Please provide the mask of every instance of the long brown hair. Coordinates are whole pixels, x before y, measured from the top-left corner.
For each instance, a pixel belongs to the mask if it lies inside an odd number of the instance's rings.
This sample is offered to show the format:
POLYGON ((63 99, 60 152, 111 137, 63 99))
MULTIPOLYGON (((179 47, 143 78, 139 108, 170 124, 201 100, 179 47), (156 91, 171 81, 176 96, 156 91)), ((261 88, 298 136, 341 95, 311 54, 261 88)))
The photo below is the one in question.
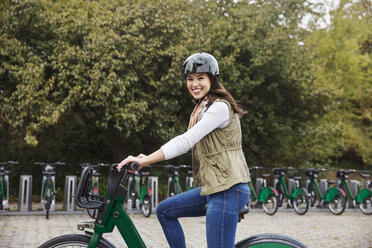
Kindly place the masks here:
POLYGON ((215 76, 209 73, 207 73, 209 78, 211 82, 211 88, 209 92, 206 96, 207 98, 208 96, 208 101, 207 108, 209 108, 213 103, 216 99, 221 99, 225 100, 230 103, 231 106, 234 112, 238 114, 239 118, 241 118, 246 112, 241 108, 237 102, 233 97, 230 92, 228 92, 222 84, 221 84, 218 76, 215 76))

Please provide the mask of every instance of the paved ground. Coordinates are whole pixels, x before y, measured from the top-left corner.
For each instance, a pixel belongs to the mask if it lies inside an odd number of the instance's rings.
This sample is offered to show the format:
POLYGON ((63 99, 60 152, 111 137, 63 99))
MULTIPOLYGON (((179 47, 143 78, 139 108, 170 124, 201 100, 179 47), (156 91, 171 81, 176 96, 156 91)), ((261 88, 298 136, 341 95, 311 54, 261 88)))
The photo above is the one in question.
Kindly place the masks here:
MULTIPOLYGON (((305 216, 299 216, 291 210, 280 210, 273 216, 268 216, 261 210, 252 210, 238 226, 236 241, 240 240, 248 236, 260 233, 281 233, 299 240, 305 244, 310 248, 329 247, 354 248, 372 248, 372 216, 363 215, 359 210, 347 210, 340 216, 336 216, 325 210, 310 210, 305 216)), ((64 234, 76 233, 83 233, 77 230, 76 223, 93 220, 81 211, 74 214, 66 214, 65 212, 57 211, 48 220, 39 212, 34 212, 31 214, 19 215, 21 214, 11 213, 12 214, 0 213, 0 247, 7 248, 36 247, 50 238, 64 234)), ((131 214, 133 221, 143 238, 148 247, 159 248, 168 247, 160 226, 155 215, 151 215, 150 218, 146 218, 139 214, 131 214)), ((206 247, 205 234, 205 217, 200 217, 196 218, 187 218, 180 220, 184 229, 187 242, 187 247, 194 248, 206 247)), ((118 247, 126 247, 118 231, 116 229, 113 234, 108 234, 104 236, 118 247)))

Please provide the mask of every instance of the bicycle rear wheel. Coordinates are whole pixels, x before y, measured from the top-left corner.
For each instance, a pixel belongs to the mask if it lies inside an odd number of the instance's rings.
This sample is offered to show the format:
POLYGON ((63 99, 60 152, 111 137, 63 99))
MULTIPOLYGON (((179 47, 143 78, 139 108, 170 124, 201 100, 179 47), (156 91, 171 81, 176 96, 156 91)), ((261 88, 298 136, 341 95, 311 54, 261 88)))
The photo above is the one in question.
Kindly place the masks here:
POLYGON ((269 215, 273 215, 277 212, 278 208, 278 206, 277 197, 274 195, 270 195, 272 196, 269 196, 266 202, 263 202, 263 208, 265 212, 269 215))
POLYGON ((247 238, 235 244, 235 248, 249 248, 247 247, 254 248, 306 248, 306 246, 300 242, 294 239, 284 235, 276 234, 258 234, 260 235, 255 235, 247 238))
POLYGON ((362 212, 367 215, 371 215, 372 213, 372 196, 368 196, 370 197, 367 197, 364 201, 360 203, 359 207, 362 212))
POLYGON ((303 188, 295 190, 297 191, 294 200, 292 200, 292 204, 296 213, 300 215, 304 215, 308 210, 310 204, 310 200, 307 193, 306 189, 303 188))
MULTIPOLYGON (((39 246, 39 248, 83 248, 88 247, 91 237, 87 235, 75 234, 71 234, 67 235, 63 235, 58 237, 56 237, 46 242, 39 246)), ((101 239, 98 243, 97 247, 102 248, 115 248, 115 246, 110 242, 102 238, 101 239)))
POLYGON ((334 215, 339 215, 343 213, 345 209, 346 205, 346 196, 341 194, 337 196, 330 202, 329 201, 328 207, 331 213, 336 214, 334 215))

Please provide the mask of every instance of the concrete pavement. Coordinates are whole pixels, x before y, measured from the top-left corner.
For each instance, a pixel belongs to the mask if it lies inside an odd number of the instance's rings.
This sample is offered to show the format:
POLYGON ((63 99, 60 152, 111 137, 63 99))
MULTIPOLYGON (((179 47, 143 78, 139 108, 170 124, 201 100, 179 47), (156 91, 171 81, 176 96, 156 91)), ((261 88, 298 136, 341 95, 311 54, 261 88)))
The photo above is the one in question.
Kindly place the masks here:
MULTIPOLYGON (((255 234, 264 233, 280 233, 298 239, 310 248, 331 248, 335 247, 348 248, 372 248, 372 216, 366 216, 356 209, 348 209, 340 216, 335 216, 325 209, 321 210, 311 210, 303 216, 299 216, 292 210, 280 210, 273 216, 268 216, 261 210, 253 209, 238 226, 236 241, 255 234)), ((51 238, 65 234, 78 234, 83 232, 77 230, 77 223, 93 220, 88 215, 81 211, 74 214, 68 214, 56 211, 52 213, 48 221, 40 212, 36 215, 31 213, 24 215, 15 215, 16 213, 9 215, 0 214, 0 247, 7 248, 36 247, 51 238)), ((148 247, 160 248, 168 246, 155 214, 147 218, 140 214, 131 214, 132 219, 137 228, 148 247)), ((194 248, 206 247, 205 232, 205 216, 196 218, 185 218, 181 220, 187 242, 187 247, 194 248)), ((118 247, 127 247, 116 228, 113 233, 103 235, 118 247)))

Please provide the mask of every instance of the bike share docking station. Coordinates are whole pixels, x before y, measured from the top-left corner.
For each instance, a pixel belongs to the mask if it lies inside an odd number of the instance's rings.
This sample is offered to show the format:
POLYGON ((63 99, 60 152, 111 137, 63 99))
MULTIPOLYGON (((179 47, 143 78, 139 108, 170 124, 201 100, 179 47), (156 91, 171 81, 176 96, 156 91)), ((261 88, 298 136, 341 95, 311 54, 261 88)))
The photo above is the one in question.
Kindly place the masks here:
POLYGON ((32 176, 30 175, 21 175, 20 178, 19 198, 18 205, 18 210, 21 211, 31 211, 32 209, 32 176))
POLYGON ((69 175, 71 176, 66 176, 65 182, 64 199, 63 206, 63 210, 68 211, 72 211, 76 210, 76 206, 75 199, 74 195, 75 195, 77 187, 77 176, 73 176, 69 175))

